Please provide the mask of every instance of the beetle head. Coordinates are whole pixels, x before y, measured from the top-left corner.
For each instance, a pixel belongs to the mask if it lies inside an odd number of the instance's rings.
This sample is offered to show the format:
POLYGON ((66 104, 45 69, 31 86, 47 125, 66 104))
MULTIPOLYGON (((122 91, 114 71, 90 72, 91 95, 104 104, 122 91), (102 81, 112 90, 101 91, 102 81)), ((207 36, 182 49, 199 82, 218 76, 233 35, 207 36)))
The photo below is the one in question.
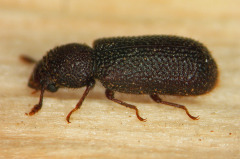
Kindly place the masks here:
POLYGON ((72 44, 61 45, 63 46, 56 47, 49 51, 43 58, 43 59, 38 62, 30 78, 28 83, 29 87, 39 90, 43 88, 51 92, 56 92, 59 87, 75 88, 79 88, 88 85, 90 81, 93 81, 93 66, 94 68, 93 59, 93 49, 86 45, 82 44, 70 43, 72 44))
POLYGON ((42 60, 38 62, 33 71, 30 77, 28 84, 28 86, 32 88, 37 90, 41 90, 42 87, 45 87, 45 89, 51 92, 55 92, 57 91, 59 87, 57 86, 56 85, 45 68, 44 67, 43 62, 42 60))

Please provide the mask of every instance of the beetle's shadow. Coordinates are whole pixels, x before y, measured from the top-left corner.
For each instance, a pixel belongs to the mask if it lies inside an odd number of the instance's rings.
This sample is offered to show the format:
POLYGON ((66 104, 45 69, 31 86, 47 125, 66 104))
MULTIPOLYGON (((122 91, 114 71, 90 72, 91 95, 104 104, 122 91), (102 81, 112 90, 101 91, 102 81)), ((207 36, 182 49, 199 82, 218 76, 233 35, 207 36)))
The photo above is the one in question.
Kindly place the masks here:
MULTIPOLYGON (((85 89, 83 88, 79 89, 69 89, 59 90, 59 91, 55 93, 47 92, 44 95, 44 97, 48 97, 53 98, 64 100, 73 100, 73 99, 77 101, 81 98, 83 94, 85 89)), ((141 95, 127 94, 123 93, 115 92, 115 98, 116 98, 123 101, 129 102, 144 103, 148 103, 152 101, 150 97, 147 95, 141 95)), ((108 100, 105 94, 105 88, 97 88, 99 89, 94 90, 96 89, 91 90, 85 99, 86 100, 90 99, 91 100, 108 100)), ((36 94, 39 95, 39 94, 40 93, 36 94)))
MULTIPOLYGON (((64 100, 66 100, 73 99, 77 101, 81 98, 85 89, 86 88, 83 88, 79 89, 64 89, 57 91, 59 92, 53 93, 48 92, 43 96, 53 98, 64 100)), ((149 95, 141 95, 129 94, 115 92, 115 98, 129 103, 129 104, 134 103, 145 103, 143 104, 152 103, 150 104, 155 103, 150 97, 149 95)), ((200 102, 198 101, 200 100, 193 97, 172 96, 161 95, 160 96, 160 97, 162 100, 174 103, 179 103, 177 104, 185 103, 185 105, 187 105, 200 102)), ((105 95, 105 88, 99 86, 95 86, 97 87, 92 90, 91 90, 87 97, 86 96, 85 100, 91 99, 92 100, 108 100, 106 96, 105 95)))

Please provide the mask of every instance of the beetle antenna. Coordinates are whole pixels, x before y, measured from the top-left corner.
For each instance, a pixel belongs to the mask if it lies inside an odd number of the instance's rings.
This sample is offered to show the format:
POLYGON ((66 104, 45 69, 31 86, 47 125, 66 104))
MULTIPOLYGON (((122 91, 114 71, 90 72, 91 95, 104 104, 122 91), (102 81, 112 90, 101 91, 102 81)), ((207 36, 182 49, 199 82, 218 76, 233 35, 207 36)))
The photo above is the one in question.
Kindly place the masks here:
POLYGON ((25 55, 20 55, 20 60, 24 62, 30 64, 38 62, 37 61, 30 57, 25 55))

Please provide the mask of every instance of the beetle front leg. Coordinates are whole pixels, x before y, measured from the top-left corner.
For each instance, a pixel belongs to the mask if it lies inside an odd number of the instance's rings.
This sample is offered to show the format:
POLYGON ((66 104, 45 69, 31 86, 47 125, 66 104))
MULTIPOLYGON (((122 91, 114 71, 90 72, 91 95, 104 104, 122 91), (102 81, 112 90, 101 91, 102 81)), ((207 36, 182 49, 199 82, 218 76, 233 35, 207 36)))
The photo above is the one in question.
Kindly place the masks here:
POLYGON ((29 113, 24 113, 27 115, 31 116, 38 112, 42 107, 43 98, 44 90, 45 92, 45 87, 42 87, 41 89, 40 100, 39 98, 39 103, 34 106, 29 113))

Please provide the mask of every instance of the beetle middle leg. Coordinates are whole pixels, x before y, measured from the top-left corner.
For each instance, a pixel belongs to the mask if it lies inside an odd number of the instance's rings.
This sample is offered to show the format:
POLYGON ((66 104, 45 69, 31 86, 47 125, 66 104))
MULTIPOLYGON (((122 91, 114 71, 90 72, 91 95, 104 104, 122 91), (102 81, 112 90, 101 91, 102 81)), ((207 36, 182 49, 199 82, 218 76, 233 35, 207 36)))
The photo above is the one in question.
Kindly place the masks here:
POLYGON ((160 103, 171 106, 183 109, 183 111, 184 109, 186 113, 191 119, 195 120, 198 120, 199 118, 199 116, 195 117, 191 115, 186 107, 182 105, 178 104, 165 101, 162 100, 158 95, 154 94, 149 96, 155 101, 155 102, 160 103))
POLYGON ((70 123, 72 123, 70 121, 70 117, 72 113, 79 109, 80 109, 81 106, 84 100, 88 94, 89 92, 93 87, 95 83, 95 81, 91 81, 87 86, 81 98, 75 107, 75 108, 70 111, 66 118, 67 122, 70 123))
POLYGON ((113 101, 124 106, 135 110, 136 111, 136 115, 139 120, 142 121, 146 121, 146 119, 142 118, 139 114, 139 112, 136 106, 132 105, 122 101, 115 98, 114 97, 114 92, 112 90, 106 89, 106 93, 105 91, 106 96, 108 99, 113 101))

